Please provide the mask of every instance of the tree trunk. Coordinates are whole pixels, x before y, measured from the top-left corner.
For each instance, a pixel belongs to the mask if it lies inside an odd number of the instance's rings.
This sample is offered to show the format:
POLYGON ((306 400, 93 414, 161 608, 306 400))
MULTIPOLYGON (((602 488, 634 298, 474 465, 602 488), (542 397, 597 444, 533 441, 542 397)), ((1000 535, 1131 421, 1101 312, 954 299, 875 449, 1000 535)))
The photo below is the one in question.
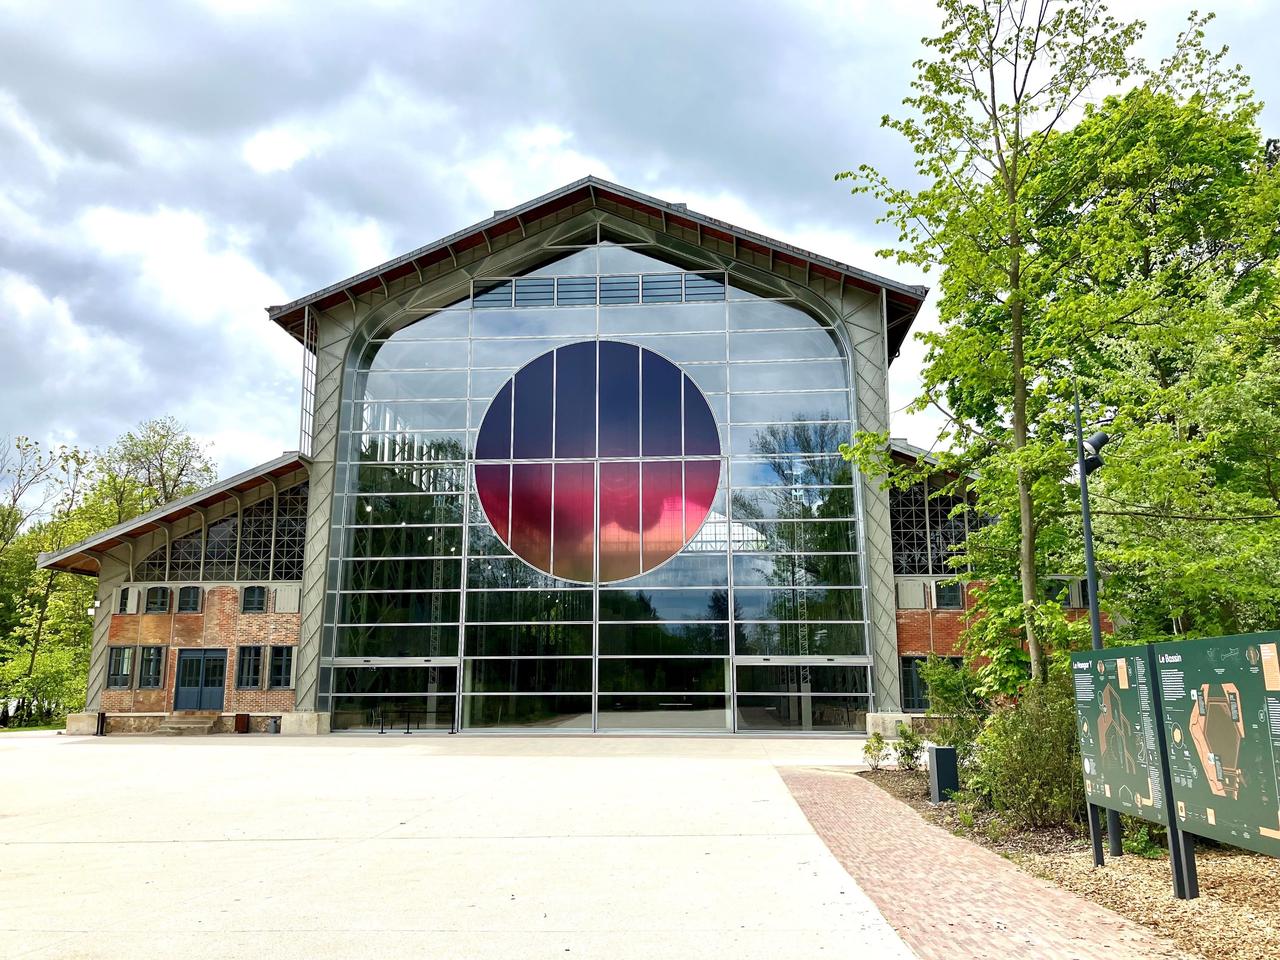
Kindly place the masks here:
MULTIPOLYGON (((1024 623, 1033 681, 1042 681, 1044 677, 1043 654, 1030 615, 1033 605, 1037 600, 1036 553, 1036 533, 1030 484, 1020 465, 1017 477, 1020 527, 1020 545, 1019 564, 1024 612, 1024 623)), ((1020 250, 1015 246, 1012 253, 1010 272, 1012 295, 1010 300, 1013 391, 1014 395, 1013 416, 1014 450, 1019 451, 1027 446, 1027 388, 1024 370, 1024 307, 1020 290, 1020 250)), ((1016 245, 1018 238, 1015 226, 1013 239, 1016 245)))

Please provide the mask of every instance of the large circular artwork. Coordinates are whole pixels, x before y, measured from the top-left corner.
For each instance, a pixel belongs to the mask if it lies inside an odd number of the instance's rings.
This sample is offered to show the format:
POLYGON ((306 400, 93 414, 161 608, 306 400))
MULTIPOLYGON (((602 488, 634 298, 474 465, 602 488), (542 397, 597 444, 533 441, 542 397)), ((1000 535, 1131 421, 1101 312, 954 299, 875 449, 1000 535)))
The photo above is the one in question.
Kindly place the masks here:
POLYGON ((475 449, 475 485, 482 509, 499 538, 528 564, 555 577, 581 582, 608 582, 631 578, 661 565, 691 541, 710 511, 720 477, 720 441, 715 419, 705 397, 687 374, 666 358, 631 343, 592 340, 563 346, 539 356, 517 372, 498 392, 481 422, 475 449))

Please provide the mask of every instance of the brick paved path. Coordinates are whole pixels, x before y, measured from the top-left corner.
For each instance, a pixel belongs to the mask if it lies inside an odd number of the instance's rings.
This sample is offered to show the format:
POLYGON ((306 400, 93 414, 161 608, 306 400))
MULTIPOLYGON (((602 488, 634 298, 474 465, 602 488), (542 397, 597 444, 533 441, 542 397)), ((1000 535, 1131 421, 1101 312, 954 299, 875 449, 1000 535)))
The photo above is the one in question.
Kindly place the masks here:
POLYGON ((926 822, 916 811, 855 774, 806 768, 780 768, 780 774, 817 832, 849 873, 922 960, 969 958, 1033 958, 1037 960, 1146 960, 1186 956, 1135 923, 1063 889, 1031 876, 996 854, 926 822))

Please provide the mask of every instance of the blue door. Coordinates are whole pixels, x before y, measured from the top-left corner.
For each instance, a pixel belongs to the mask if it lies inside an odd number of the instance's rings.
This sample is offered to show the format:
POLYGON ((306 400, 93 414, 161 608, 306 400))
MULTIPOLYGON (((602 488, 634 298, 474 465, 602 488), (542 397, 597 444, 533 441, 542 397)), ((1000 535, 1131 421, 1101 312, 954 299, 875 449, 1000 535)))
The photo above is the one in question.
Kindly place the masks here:
POLYGON ((224 701, 226 650, 180 650, 176 674, 174 710, 198 710, 221 711, 224 701))

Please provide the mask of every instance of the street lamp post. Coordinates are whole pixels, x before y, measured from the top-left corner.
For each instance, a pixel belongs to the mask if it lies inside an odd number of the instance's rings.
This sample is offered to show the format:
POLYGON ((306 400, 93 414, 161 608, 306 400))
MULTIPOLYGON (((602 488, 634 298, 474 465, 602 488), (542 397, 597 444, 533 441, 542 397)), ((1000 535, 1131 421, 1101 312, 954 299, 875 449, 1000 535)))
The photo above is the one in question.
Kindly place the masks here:
MULTIPOLYGON (((1092 644, 1094 651, 1103 649, 1098 596, 1098 585, 1094 555, 1088 483, 1088 475, 1104 464, 1099 451, 1112 438, 1104 432, 1097 433, 1084 440, 1082 429, 1079 388, 1077 383, 1075 391, 1074 413, 1076 449, 1078 464, 1082 517, 1084 552, 1092 644)), ((1110 855, 1117 858, 1123 854, 1120 818, 1118 811, 1107 809, 1107 830, 1110 855)))

